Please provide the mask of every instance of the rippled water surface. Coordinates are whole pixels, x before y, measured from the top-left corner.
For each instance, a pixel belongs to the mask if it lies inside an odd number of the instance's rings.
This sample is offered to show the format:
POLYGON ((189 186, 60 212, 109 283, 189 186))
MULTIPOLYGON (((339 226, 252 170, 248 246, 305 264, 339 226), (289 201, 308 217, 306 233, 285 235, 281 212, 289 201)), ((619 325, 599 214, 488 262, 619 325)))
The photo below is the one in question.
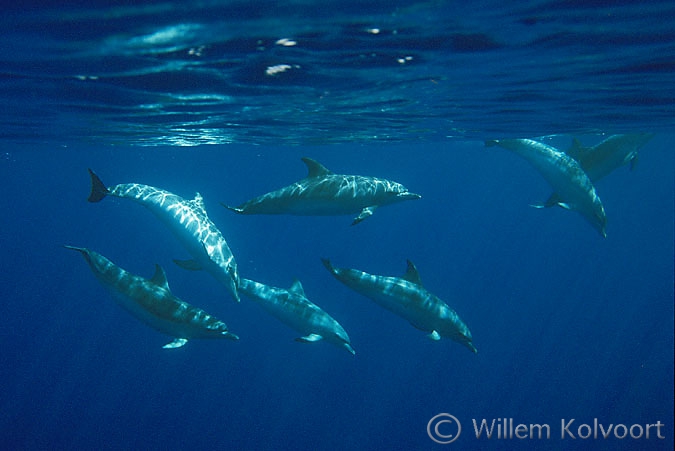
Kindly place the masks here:
POLYGON ((338 1, 317 2, 292 0, 285 2, 155 2, 113 7, 105 2, 79 7, 10 9, 0 20, 5 35, 0 46, 0 100, 7 106, 2 113, 3 137, 55 142, 69 139, 110 143, 194 145, 202 143, 307 144, 376 141, 441 140, 447 137, 537 136, 559 133, 626 131, 645 128, 661 130, 671 127, 674 108, 675 8, 671 2, 582 2, 566 1, 494 2, 374 2, 338 1))

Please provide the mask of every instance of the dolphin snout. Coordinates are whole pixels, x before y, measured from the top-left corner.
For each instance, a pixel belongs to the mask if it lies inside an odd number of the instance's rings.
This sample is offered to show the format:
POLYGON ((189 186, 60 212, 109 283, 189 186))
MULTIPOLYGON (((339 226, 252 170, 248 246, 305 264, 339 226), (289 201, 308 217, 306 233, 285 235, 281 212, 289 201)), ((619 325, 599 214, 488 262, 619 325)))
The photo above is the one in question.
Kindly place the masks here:
POLYGON ((404 193, 400 193, 396 196, 399 197, 401 199, 408 200, 419 199, 422 197, 421 195, 409 192, 402 192, 404 193))

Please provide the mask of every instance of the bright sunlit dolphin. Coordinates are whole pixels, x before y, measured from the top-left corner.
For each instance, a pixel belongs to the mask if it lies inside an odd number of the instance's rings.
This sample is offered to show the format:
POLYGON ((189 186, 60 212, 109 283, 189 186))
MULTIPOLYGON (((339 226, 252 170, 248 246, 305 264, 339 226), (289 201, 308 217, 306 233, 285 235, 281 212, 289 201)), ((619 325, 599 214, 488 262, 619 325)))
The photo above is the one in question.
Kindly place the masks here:
POLYGON ((473 346, 471 332, 455 311, 439 298, 425 289, 422 284, 416 268, 409 260, 407 264, 407 271, 403 277, 394 277, 374 275, 354 269, 334 268, 328 259, 322 259, 323 264, 338 280, 357 292, 369 298, 382 307, 409 321, 416 328, 429 333, 429 338, 436 341, 443 337, 451 339, 461 344, 476 354, 478 350, 473 346))
POLYGON ((302 159, 308 169, 308 176, 290 185, 249 200, 238 207, 231 207, 223 204, 226 208, 241 214, 279 214, 302 215, 341 215, 358 213, 352 224, 356 224, 373 214, 377 207, 411 199, 420 199, 420 195, 409 192, 404 186, 396 182, 372 177, 353 175, 341 175, 335 174, 316 161, 306 157, 302 159))
POLYGON ((132 274, 116 265, 102 255, 88 249, 70 246, 64 246, 82 254, 96 277, 104 286, 110 290, 117 303, 142 322, 160 332, 173 337, 173 341, 163 347, 167 349, 181 347, 191 338, 225 338, 238 340, 237 336, 229 331, 225 323, 173 295, 169 287, 164 270, 157 264, 153 278, 148 279, 132 274))
POLYGON ((334 319, 319 307, 307 299, 302 286, 299 280, 295 280, 289 290, 268 286, 242 277, 239 290, 244 294, 257 302, 267 311, 281 321, 303 335, 295 340, 303 342, 314 342, 323 339, 347 350, 353 355, 355 352, 350 343, 350 338, 341 325, 334 319))
MULTIPOLYGON (((578 162, 564 152, 558 150, 553 147, 531 139, 502 139, 498 140, 485 141, 487 146, 497 145, 512 151, 521 156, 536 168, 544 178, 551 186, 558 197, 557 205, 567 209, 576 211, 584 217, 602 236, 606 238, 606 214, 601 201, 591 181, 578 162)), ((541 208, 544 205, 533 205, 541 208)))
POLYGON ((166 224, 192 256, 194 260, 173 260, 177 264, 186 269, 195 270, 204 269, 225 285, 235 300, 239 302, 237 290, 239 282, 237 266, 233 255, 222 233, 208 217, 201 195, 198 192, 193 200, 186 200, 165 190, 142 184, 120 184, 107 188, 95 173, 89 168, 92 184, 89 202, 98 202, 108 195, 134 200, 147 208, 166 224))

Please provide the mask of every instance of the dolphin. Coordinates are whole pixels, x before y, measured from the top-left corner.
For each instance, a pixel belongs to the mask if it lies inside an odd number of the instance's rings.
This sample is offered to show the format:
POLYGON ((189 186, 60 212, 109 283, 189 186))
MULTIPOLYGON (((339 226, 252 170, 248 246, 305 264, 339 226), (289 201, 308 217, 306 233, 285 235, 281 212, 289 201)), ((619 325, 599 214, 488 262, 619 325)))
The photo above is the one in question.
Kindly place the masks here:
POLYGON ((429 333, 428 337, 436 342, 442 337, 451 339, 461 344, 476 354, 477 350, 472 343, 472 335, 465 323, 459 317, 456 312, 443 301, 423 287, 418 271, 412 262, 407 261, 407 271, 403 277, 393 277, 374 275, 354 269, 335 268, 328 259, 322 259, 323 264, 336 279, 357 292, 369 298, 382 307, 409 321, 416 328, 429 333))
POLYGON ((290 185, 249 200, 236 208, 223 204, 229 210, 242 214, 279 214, 302 215, 341 215, 358 213, 352 224, 357 224, 373 214, 377 207, 405 200, 420 199, 420 195, 409 192, 403 185, 393 181, 372 177, 353 175, 341 175, 335 174, 313 159, 303 157, 302 160, 309 170, 306 177, 290 185))
POLYGON ((158 331, 175 338, 162 348, 169 349, 181 347, 191 338, 223 338, 238 340, 238 336, 228 331, 227 324, 174 296, 169 287, 165 273, 161 266, 156 265, 154 277, 148 279, 132 274, 116 265, 105 257, 89 249, 71 246, 64 247, 80 252, 86 260, 97 279, 112 292, 117 303, 142 322, 158 331))
MULTIPOLYGON (((606 238, 606 214, 601 201, 590 179, 575 159, 551 146, 529 139, 502 139, 486 141, 487 146, 497 145, 512 151, 521 156, 536 168, 554 190, 558 197, 557 205, 567 209, 576 211, 584 217, 602 236, 606 238)), ((540 208, 544 205, 533 205, 540 208)))
POLYGON ((620 167, 629 164, 631 171, 636 166, 638 157, 638 152, 647 142, 653 138, 654 133, 637 133, 633 134, 622 134, 612 135, 596 145, 589 147, 585 147, 575 138, 571 147, 566 153, 579 162, 580 165, 592 182, 598 181, 620 167))
POLYGON ((173 260, 176 264, 185 269, 194 270, 204 269, 225 285, 235 300, 239 302, 238 288, 239 278, 236 261, 222 233, 208 217, 201 195, 197 192, 193 200, 186 200, 170 192, 151 186, 133 183, 116 185, 108 188, 90 168, 91 190, 88 202, 98 202, 108 195, 123 198, 129 198, 146 207, 170 228, 170 229, 192 256, 193 260, 173 260))
POLYGON ((301 282, 296 279, 288 290, 269 286, 242 277, 239 289, 242 293, 259 303, 269 313, 303 335, 295 340, 302 342, 315 342, 323 339, 345 349, 354 355, 355 351, 351 345, 349 336, 340 324, 323 310, 307 299, 301 282))
MULTIPOLYGON (((637 165, 638 151, 655 135, 651 133, 636 133, 634 134, 626 134, 612 135, 598 144, 590 147, 584 147, 576 137, 571 147, 565 152, 576 160, 592 182, 596 182, 620 167, 629 164, 631 171, 637 165)), ((553 193, 543 205, 547 207, 556 205, 560 200, 557 194, 553 193)))

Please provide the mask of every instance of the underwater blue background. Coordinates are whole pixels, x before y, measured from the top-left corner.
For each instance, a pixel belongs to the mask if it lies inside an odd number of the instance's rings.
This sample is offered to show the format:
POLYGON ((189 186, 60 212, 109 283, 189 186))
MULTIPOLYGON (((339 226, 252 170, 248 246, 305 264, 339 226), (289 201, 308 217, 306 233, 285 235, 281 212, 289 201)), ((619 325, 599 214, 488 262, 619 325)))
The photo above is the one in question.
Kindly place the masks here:
POLYGON ((673 9, 665 2, 525 2, 517 8, 490 2, 471 8, 452 2, 385 4, 291 2, 284 6, 209 1, 189 12, 180 4, 151 2, 129 7, 71 2, 58 9, 10 8, 3 19, 0 148, 1 227, 0 301, 0 429, 3 449, 450 449, 673 449, 674 128, 673 9), (88 167, 107 184, 134 182, 160 187, 187 198, 201 192, 210 216, 227 239, 244 277, 283 288, 300 278, 308 297, 340 322, 351 336, 356 356, 327 343, 295 343, 296 334, 245 297, 236 305, 218 282, 206 273, 185 271, 171 262, 189 257, 165 226, 144 208, 124 199, 110 198, 90 205, 88 167), (595 185, 609 217, 605 240, 575 212, 527 206, 548 196, 551 188, 527 162, 504 149, 484 147, 483 140, 507 136, 538 137, 564 150, 576 136, 589 146, 611 133, 653 131, 657 135, 642 149, 636 169, 620 168, 595 185), (361 224, 350 226, 352 217, 238 216, 219 205, 238 203, 306 176, 302 156, 314 158, 336 173, 370 175, 397 180, 423 199, 382 207, 361 224), (146 327, 116 305, 79 256, 61 247, 65 244, 91 248, 132 272, 150 278, 156 262, 164 267, 174 294, 224 320, 241 341, 192 340, 182 349, 162 350, 168 338, 146 327), (478 355, 449 340, 433 342, 406 322, 336 282, 320 263, 322 256, 341 267, 351 267, 377 274, 403 275, 407 258, 416 264, 425 287, 453 307, 471 329, 478 355), (665 440, 559 439, 562 418, 582 423, 664 424, 665 440), (550 440, 476 440, 470 421, 507 417, 518 423, 550 423, 550 440), (436 445, 427 434, 427 421, 443 411, 457 416, 464 429, 456 444, 436 445), (410 35, 403 44, 394 36, 370 53, 359 32, 376 26, 410 35), (286 61, 302 67, 300 75, 284 79, 264 78, 265 67, 286 61), (289 60, 273 39, 303 35, 313 44, 304 48, 300 38, 289 60), (146 37, 172 26, 168 45, 146 37), (418 63, 410 72, 398 70, 410 53, 418 63), (196 52, 204 52, 203 60, 181 65, 196 52), (327 104, 310 103, 325 93, 327 104))

